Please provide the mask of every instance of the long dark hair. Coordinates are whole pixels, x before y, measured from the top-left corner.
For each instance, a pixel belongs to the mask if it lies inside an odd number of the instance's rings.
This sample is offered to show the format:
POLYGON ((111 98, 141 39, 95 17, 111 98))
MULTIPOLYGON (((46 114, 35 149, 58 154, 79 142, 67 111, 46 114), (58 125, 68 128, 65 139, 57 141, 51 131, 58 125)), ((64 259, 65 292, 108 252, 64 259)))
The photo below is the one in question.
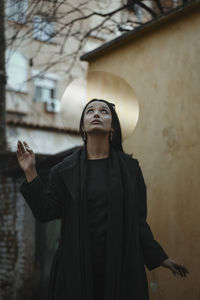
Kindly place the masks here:
POLYGON ((84 137, 84 133, 82 129, 82 127, 84 120, 84 113, 87 107, 91 102, 96 101, 101 101, 107 104, 110 109, 112 116, 112 123, 113 131, 112 138, 112 140, 110 135, 109 137, 109 141, 111 145, 115 148, 124 152, 122 145, 122 137, 121 128, 118 116, 115 110, 115 104, 107 101, 103 99, 92 99, 86 104, 82 112, 80 120, 79 128, 81 135, 85 145, 87 142, 87 137, 88 136, 84 137))

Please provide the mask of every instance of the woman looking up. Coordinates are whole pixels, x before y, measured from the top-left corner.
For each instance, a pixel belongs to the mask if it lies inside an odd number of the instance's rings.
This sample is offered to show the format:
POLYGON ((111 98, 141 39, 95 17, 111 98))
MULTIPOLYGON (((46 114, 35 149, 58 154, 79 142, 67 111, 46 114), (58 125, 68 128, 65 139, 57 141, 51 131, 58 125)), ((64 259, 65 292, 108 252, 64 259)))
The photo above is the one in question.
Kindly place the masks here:
POLYGON ((145 265, 150 271, 160 266, 170 269, 173 274, 184 277, 189 273, 186 268, 170 258, 155 239, 147 222, 146 186, 138 160, 125 153, 122 146, 121 128, 114 104, 102 99, 93 99, 84 106, 80 121, 80 130, 84 143, 83 147, 77 150, 51 169, 47 189, 44 185, 35 168, 35 155, 26 142, 18 141, 18 149, 16 153, 19 163, 25 174, 26 180, 19 189, 29 205, 34 216, 41 222, 47 222, 59 218, 61 219, 60 243, 53 259, 49 283, 48 300, 148 300, 149 296, 145 265))

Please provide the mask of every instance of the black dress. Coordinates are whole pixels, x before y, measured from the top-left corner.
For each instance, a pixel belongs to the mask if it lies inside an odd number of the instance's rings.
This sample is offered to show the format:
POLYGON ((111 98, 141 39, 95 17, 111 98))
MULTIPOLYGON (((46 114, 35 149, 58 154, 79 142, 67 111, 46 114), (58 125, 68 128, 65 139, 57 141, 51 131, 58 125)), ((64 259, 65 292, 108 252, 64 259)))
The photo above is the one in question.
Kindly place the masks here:
POLYGON ((107 168, 108 156, 107 158, 90 160, 88 158, 87 181, 87 195, 88 205, 89 219, 91 248, 92 266, 93 275, 94 291, 95 300, 103 300, 104 287, 105 275, 105 262, 106 258, 105 254, 106 244, 107 220, 107 176, 107 168))

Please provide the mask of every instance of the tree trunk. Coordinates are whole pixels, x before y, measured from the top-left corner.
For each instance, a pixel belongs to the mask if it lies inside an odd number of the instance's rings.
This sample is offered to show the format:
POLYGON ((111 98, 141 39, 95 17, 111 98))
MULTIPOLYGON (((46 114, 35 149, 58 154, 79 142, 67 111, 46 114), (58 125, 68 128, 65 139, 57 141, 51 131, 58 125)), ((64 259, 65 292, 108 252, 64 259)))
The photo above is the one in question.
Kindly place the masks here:
POLYGON ((6 49, 5 40, 5 36, 4 17, 4 1, 0 1, 0 151, 5 151, 7 147, 6 146, 6 115, 5 96, 6 74, 5 73, 5 47, 6 49))

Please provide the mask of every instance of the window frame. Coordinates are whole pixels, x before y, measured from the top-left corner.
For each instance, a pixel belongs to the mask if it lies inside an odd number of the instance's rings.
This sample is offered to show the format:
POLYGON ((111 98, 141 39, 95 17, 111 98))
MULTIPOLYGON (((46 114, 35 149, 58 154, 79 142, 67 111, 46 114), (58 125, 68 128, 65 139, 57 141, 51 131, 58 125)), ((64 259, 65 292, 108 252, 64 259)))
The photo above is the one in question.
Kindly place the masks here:
POLYGON ((6 0, 5 5, 6 11, 6 15, 8 19, 20 24, 25 24, 27 20, 28 1, 29 0, 6 0), (23 4, 23 8, 22 10, 22 6, 23 4), (14 13, 12 11, 13 9, 14 13), (21 17, 22 15, 22 19, 21 17))
POLYGON ((33 98, 34 102, 46 102, 49 100, 51 100, 56 99, 57 87, 57 80, 54 79, 47 75, 49 74, 46 74, 41 76, 36 76, 34 79, 34 89, 33 98), (44 92, 46 89, 46 93, 48 90, 50 95, 54 90, 54 97, 49 97, 45 96, 44 92), (41 95, 38 99, 37 95, 37 91, 36 93, 37 88, 40 88, 41 90, 41 95))
POLYGON ((7 75, 6 90, 10 90, 15 92, 24 93, 28 93, 28 81, 27 83, 28 75, 28 61, 25 55, 19 51, 9 48, 7 49, 6 50, 6 73, 7 75), (19 81, 19 69, 20 69, 24 72, 20 73, 22 74, 23 81, 19 81), (21 65, 19 63, 20 59, 22 63, 23 62, 21 65), (17 56, 19 57, 16 56, 16 61, 15 59, 15 55, 19 55, 17 56), (18 73, 18 75, 16 78, 16 73, 18 73), (15 81, 15 79, 18 79, 18 80, 15 81))
POLYGON ((33 18, 33 39, 35 39, 42 42, 53 43, 54 43, 54 36, 55 30, 54 25, 52 20, 45 17, 41 15, 34 15, 33 18), (50 26, 51 28, 51 33, 49 36, 48 32, 45 32, 44 29, 49 27, 50 26), (42 23, 46 23, 45 24, 43 27, 42 23), (37 23, 36 20, 41 21, 37 23))

